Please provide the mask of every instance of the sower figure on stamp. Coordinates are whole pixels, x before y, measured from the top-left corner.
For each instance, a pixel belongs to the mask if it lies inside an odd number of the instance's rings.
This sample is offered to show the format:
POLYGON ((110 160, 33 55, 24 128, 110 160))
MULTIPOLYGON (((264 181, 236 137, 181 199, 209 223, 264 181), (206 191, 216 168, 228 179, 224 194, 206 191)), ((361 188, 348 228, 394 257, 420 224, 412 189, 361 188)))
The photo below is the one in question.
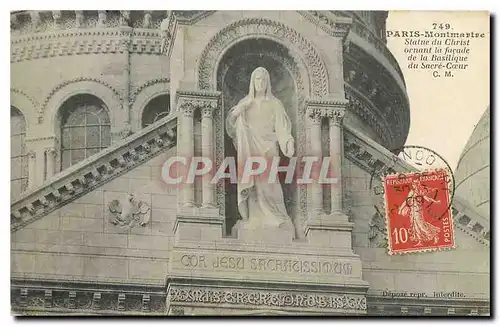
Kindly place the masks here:
POLYGON ((434 240, 434 244, 438 242, 438 236, 440 229, 425 220, 423 211, 424 201, 435 203, 439 203, 440 201, 427 196, 427 190, 422 186, 416 183, 412 183, 412 188, 399 208, 398 213, 403 216, 409 216, 410 222, 410 227, 409 232, 411 241, 417 241, 417 246, 422 245, 422 241, 427 241, 434 240))
MULTIPOLYGON (((253 157, 263 158, 269 166, 273 159, 280 156, 278 146, 286 156, 290 157, 294 155, 294 140, 291 134, 291 123, 281 102, 272 93, 269 73, 265 68, 259 67, 252 72, 249 93, 234 107, 230 110, 226 122, 227 132, 234 142, 237 152, 237 163, 240 171, 244 168, 248 158, 253 157)), ((238 181, 238 209, 247 227, 254 229, 275 227, 282 228, 293 228, 292 222, 286 211, 282 189, 278 179, 274 182, 269 182, 267 175, 253 176, 247 180, 243 180, 239 171, 238 181)))

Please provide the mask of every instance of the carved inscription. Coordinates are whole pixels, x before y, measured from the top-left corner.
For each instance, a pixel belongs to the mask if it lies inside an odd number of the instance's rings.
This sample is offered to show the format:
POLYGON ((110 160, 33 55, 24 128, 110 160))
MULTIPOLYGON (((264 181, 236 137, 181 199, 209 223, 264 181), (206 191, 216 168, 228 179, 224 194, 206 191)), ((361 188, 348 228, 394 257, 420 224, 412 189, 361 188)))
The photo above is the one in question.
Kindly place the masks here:
POLYGON ((366 310, 366 298, 362 296, 350 295, 320 294, 311 294, 297 293, 278 291, 256 291, 223 289, 190 288, 184 287, 176 287, 171 289, 169 294, 171 302, 195 303, 232 304, 239 305, 288 307, 305 308, 336 309, 351 310, 366 310))
POLYGON ((320 260, 299 260, 291 259, 263 258, 236 256, 209 256, 197 254, 182 254, 180 257, 180 262, 182 266, 190 268, 203 269, 227 269, 246 270, 268 272, 279 272, 324 274, 347 275, 352 275, 352 266, 349 262, 320 260))

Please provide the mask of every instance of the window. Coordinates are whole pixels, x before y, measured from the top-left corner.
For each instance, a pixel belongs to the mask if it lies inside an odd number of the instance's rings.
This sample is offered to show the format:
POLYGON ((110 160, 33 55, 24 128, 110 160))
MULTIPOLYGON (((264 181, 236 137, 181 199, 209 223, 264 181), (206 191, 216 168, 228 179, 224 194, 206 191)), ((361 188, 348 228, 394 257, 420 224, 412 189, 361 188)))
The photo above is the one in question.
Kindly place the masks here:
POLYGON ((10 123, 11 133, 11 194, 12 198, 18 198, 21 193, 27 189, 28 183, 28 158, 25 146, 26 123, 23 114, 16 108, 11 105, 11 119, 10 123))
POLYGON ((170 97, 167 93, 166 95, 161 95, 152 99, 146 106, 143 111, 141 120, 142 122, 142 128, 146 127, 156 122, 162 118, 168 115, 170 108, 170 97))
POLYGON ((97 153, 110 145, 111 140, 110 131, 110 121, 107 109, 102 101, 96 97, 91 95, 77 95, 66 101, 61 108, 61 170, 79 162, 97 153))

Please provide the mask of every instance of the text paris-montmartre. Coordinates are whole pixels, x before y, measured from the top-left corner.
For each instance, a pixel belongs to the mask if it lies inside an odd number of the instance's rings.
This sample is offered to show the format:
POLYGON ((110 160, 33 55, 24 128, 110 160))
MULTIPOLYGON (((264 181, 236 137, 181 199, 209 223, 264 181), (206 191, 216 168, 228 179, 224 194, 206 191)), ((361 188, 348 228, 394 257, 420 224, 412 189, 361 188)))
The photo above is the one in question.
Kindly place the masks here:
POLYGON ((462 39, 481 38, 485 38, 487 34, 476 32, 452 32, 448 31, 444 32, 434 31, 426 31, 422 32, 417 30, 390 30, 386 31, 387 38, 394 37, 406 38, 408 37, 412 38, 416 37, 433 38, 452 38, 456 39, 458 38, 462 39))

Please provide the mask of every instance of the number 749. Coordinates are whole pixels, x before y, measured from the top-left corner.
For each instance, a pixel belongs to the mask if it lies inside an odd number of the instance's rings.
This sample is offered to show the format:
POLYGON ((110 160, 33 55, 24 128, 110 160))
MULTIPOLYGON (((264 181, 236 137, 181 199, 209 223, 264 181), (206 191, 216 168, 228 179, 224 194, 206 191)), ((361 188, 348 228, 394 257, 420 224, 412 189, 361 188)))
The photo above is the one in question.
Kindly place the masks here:
POLYGON ((444 30, 442 29, 446 30, 449 30, 451 27, 452 26, 448 23, 432 23, 432 26, 434 30, 437 29, 444 30))

